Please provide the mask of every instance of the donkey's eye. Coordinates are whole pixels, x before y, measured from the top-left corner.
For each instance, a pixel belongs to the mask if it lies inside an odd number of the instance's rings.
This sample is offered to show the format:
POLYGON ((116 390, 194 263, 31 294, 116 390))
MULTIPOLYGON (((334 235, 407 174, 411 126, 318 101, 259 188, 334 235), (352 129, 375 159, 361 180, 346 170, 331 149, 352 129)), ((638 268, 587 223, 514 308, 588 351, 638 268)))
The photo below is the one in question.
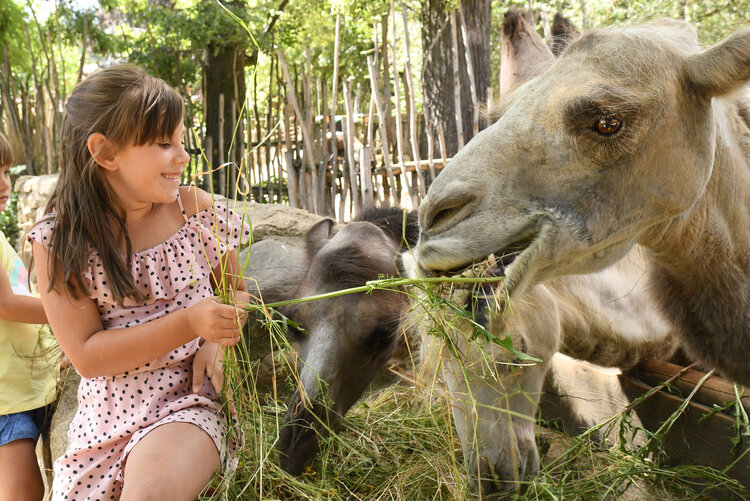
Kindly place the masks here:
POLYGON ((604 117, 598 119, 594 125, 594 129, 601 135, 611 135, 619 131, 622 126, 623 121, 622 117, 617 115, 612 116, 604 117))

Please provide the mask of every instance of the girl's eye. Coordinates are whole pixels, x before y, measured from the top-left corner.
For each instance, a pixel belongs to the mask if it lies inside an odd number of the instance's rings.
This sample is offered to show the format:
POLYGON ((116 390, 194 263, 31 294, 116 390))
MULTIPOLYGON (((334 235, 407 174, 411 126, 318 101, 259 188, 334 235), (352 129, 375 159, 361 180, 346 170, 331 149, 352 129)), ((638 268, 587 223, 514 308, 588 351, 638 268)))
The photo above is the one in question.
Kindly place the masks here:
POLYGON ((619 131, 622 125, 623 121, 622 117, 617 115, 612 116, 600 118, 594 125, 594 129, 601 135, 611 135, 619 131))

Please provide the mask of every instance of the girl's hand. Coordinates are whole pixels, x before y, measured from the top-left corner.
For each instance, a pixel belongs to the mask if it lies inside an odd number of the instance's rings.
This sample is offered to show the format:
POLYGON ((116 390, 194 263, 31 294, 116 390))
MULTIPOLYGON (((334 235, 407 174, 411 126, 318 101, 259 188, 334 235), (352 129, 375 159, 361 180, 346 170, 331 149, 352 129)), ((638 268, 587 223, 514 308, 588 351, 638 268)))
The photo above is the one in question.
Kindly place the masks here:
MULTIPOLYGON (((224 349, 221 345, 211 342, 205 342, 198 350, 194 358, 193 367, 192 391, 197 394, 202 390, 206 376, 208 377, 211 384, 217 395, 221 395, 223 384, 223 363, 224 349)), ((232 415, 236 415, 232 397, 228 390, 226 397, 229 403, 229 409, 232 415)))
POLYGON ((186 310, 188 327, 196 336, 221 345, 230 346, 236 344, 240 339, 242 328, 246 320, 247 312, 240 306, 222 304, 216 297, 209 297, 192 306, 186 310))
POLYGON ((217 394, 220 394, 223 386, 223 359, 224 351, 219 344, 212 342, 205 342, 198 350, 194 358, 193 367, 193 377, 192 388, 194 393, 199 393, 203 387, 205 377, 209 378, 212 385, 217 394))

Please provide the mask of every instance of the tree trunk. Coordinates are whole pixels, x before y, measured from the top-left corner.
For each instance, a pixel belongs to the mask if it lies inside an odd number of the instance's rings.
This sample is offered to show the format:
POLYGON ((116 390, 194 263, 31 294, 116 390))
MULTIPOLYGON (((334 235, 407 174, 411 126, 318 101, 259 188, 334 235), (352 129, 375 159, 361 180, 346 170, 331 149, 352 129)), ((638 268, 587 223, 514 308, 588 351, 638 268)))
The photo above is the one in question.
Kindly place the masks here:
MULTIPOLYGON (((422 26, 423 64, 422 74, 423 90, 423 106, 433 125, 439 123, 443 124, 446 154, 452 157, 458 149, 458 136, 456 128, 456 117, 453 74, 453 47, 450 20, 450 13, 446 11, 447 0, 425 0, 422 4, 421 16, 422 26)), ((478 102, 486 102, 488 88, 490 84, 490 36, 491 0, 465 0, 461 2, 466 25, 478 102)), ((461 107, 464 138, 467 142, 472 136, 473 109, 470 83, 464 57, 459 59, 460 67, 461 107)), ((458 54, 463 55, 465 50, 462 36, 458 36, 458 54)), ((433 138, 438 136, 437 130, 432 130, 433 138)))
POLYGON ((212 175, 213 190, 218 193, 233 197, 234 193, 227 193, 226 187, 220 185, 221 179, 231 178, 225 172, 223 177, 218 169, 222 159, 230 160, 229 147, 234 142, 233 148, 237 149, 238 142, 243 140, 245 134, 240 114, 246 94, 246 87, 244 75, 245 60, 244 49, 237 44, 224 46, 210 44, 206 47, 204 61, 204 112, 206 128, 206 141, 211 138, 212 149, 210 159, 210 168, 215 171, 212 175), (220 103, 222 94, 224 103, 222 117, 220 103), (237 127, 236 119, 240 121, 241 126, 237 127), (221 137, 223 144, 219 142, 221 137))
MULTIPOLYGON (((490 62, 491 0, 461 0, 462 19, 465 24, 466 32, 468 39, 468 46, 461 50, 468 50, 470 55, 476 93, 477 101, 480 106, 486 103, 488 98, 487 91, 491 84, 490 62)), ((471 103, 470 81, 465 67, 461 73, 462 102, 471 103)), ((465 126, 472 123, 473 111, 469 106, 464 106, 463 115, 465 126)), ((482 130, 486 125, 480 120, 479 129, 482 130)))

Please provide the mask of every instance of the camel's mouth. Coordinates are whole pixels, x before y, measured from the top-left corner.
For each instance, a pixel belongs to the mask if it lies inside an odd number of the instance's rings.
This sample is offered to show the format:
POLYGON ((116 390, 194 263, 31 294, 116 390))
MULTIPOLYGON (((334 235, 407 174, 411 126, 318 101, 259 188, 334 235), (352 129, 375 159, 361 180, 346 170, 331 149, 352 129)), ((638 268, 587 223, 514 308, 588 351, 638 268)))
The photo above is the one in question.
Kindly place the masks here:
MULTIPOLYGON (((437 274, 444 276, 449 276, 470 275, 477 278, 492 278, 505 276, 505 270, 526 250, 531 246, 535 239, 536 235, 522 239, 501 249, 476 259, 462 266, 442 271, 437 274)), ((502 282, 494 282, 487 284, 491 286, 498 285, 502 282)))

